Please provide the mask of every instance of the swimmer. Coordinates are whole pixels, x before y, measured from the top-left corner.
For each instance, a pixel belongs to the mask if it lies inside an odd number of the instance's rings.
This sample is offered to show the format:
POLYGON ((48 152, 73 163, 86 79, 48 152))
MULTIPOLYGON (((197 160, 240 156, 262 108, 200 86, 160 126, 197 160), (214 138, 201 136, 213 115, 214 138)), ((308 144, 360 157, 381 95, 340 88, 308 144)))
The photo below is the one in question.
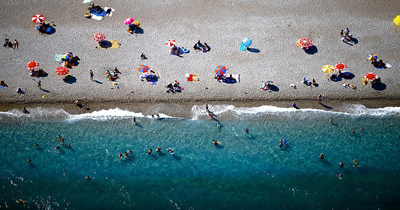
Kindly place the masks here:
POLYGON ((67 147, 70 148, 71 148, 71 144, 69 142, 67 147))
POLYGON ((352 132, 353 136, 355 133, 355 129, 353 129, 352 132))
POLYGON ((355 167, 356 166, 359 167, 361 166, 355 158, 353 161, 355 165, 355 166, 352 166, 355 167))
POLYGON ((283 143, 286 147, 287 143, 287 140, 285 139, 283 139, 283 143))
POLYGON ((217 131, 220 131, 221 129, 221 125, 218 123, 216 123, 217 129, 217 131))
POLYGON ((362 126, 361 125, 360 130, 364 130, 364 127, 362 126))
POLYGON ((245 130, 243 131, 245 134, 250 132, 249 129, 245 128, 247 129, 243 129, 245 130))
POLYGON ((219 141, 213 140, 213 144, 215 145, 219 145, 221 143, 217 142, 219 141))
POLYGON ((29 157, 27 160, 28 164, 29 163, 32 161, 29 157))
POLYGON ((148 152, 149 155, 153 154, 152 153, 152 149, 149 149, 148 152))
POLYGON ((339 174, 339 180, 342 180, 343 176, 342 174, 339 174))
POLYGON ((156 120, 154 115, 152 115, 152 119, 155 120, 156 120))
POLYGON ((330 124, 332 124, 333 123, 333 119, 331 117, 330 119, 330 124))
POLYGON ((156 115, 157 118, 156 119, 157 121, 161 120, 161 118, 159 114, 156 115))
POLYGON ((324 159, 324 154, 322 152, 319 157, 322 162, 324 159))
POLYGON ((136 118, 135 116, 133 119, 134 126, 135 125, 137 125, 136 118))
POLYGON ((160 153, 162 148, 163 147, 157 147, 156 150, 157 153, 160 153))
POLYGON ((130 148, 128 151, 129 156, 130 155, 132 154, 132 150, 130 148))
POLYGON ((122 153, 119 153, 119 157, 121 160, 122 157, 122 153))
POLYGON ((170 148, 168 150, 169 154, 174 155, 174 151, 170 148))
POLYGON ((30 114, 24 106, 23 109, 23 113, 26 114, 30 114))
POLYGON ((279 148, 280 146, 282 149, 283 143, 280 142, 279 144, 279 148))
POLYGON ((92 179, 88 176, 86 176, 85 178, 86 180, 90 180, 92 179))
POLYGON ((343 164, 345 163, 341 161, 340 164, 340 168, 343 168, 345 164, 343 164))
POLYGON ((283 143, 283 140, 281 139, 278 141, 281 143, 283 143))
POLYGON ((60 146, 57 145, 55 148, 56 149, 60 149, 60 146))
POLYGON ((125 150, 124 154, 125 158, 128 158, 128 154, 125 150))
POLYGON ((64 146, 64 144, 65 140, 63 139, 65 138, 61 138, 61 141, 64 146))
POLYGON ((57 137, 58 139, 58 141, 60 141, 62 137, 61 136, 59 133, 57 137))
POLYGON ((40 144, 36 143, 32 146, 39 147, 39 145, 40 144))
POLYGON ((16 202, 20 204, 25 204, 27 201, 20 199, 16 200, 16 202))

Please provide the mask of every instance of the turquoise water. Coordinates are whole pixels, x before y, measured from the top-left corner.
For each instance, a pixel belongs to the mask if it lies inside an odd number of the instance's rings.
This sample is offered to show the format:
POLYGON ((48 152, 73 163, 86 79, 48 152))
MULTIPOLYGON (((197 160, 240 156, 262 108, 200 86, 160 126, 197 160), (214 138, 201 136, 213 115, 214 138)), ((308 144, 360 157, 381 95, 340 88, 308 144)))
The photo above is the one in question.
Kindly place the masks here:
POLYGON ((67 209, 344 209, 398 209, 400 197, 400 154, 400 108, 376 109, 365 109, 348 113, 342 113, 311 110, 296 110, 273 107, 237 108, 231 106, 211 107, 221 120, 221 131, 217 131, 215 121, 209 119, 201 107, 193 107, 193 119, 172 118, 162 114, 163 120, 156 121, 142 114, 115 109, 84 115, 69 115, 62 111, 37 109, 32 111, 30 116, 24 116, 16 110, 0 114, 0 133, 1 153, 0 180, 3 189, 0 193, 0 208, 67 209), (66 144, 71 143, 71 149, 57 141, 57 134, 62 134, 66 144), (132 155, 120 159, 118 154, 132 149, 132 155), (280 148, 279 141, 282 137, 288 141, 288 146, 280 148), (175 149, 175 156, 168 155, 167 148, 175 149), (133 116, 138 116, 138 126, 132 124, 133 116), (222 143, 219 147, 212 144, 213 138, 222 143), (362 167, 354 167, 353 159, 357 159, 362 167), (14 202, 20 198, 27 201, 25 205, 14 202), (161 154, 154 152, 158 146, 164 147, 161 154), (319 159, 319 153, 324 153, 325 159, 322 163, 319 159), (251 132, 246 135, 242 132, 247 127, 251 132), (146 154, 149 148, 153 149, 153 155, 146 154), (340 160, 346 164, 344 168, 339 167, 340 160), (36 142, 40 144, 39 148, 31 146, 36 142), (337 179, 340 173, 344 175, 342 180, 337 179), (85 176, 90 176, 92 180, 85 180, 85 176), (32 163, 27 163, 28 158, 32 159, 32 163), (61 149, 54 149, 59 144, 61 149), (328 122, 332 117, 333 123, 328 122))

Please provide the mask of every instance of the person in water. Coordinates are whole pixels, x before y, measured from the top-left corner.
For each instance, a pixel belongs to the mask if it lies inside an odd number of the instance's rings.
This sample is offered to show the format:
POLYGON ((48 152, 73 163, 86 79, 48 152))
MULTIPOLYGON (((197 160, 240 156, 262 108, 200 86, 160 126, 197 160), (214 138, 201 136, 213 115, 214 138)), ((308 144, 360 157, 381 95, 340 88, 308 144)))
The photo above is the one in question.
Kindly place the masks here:
POLYGON ((68 148, 71 148, 71 144, 69 142, 68 144, 68 148))
POLYGON ((321 161, 324 161, 324 154, 322 152, 319 157, 321 161))
POLYGON ((248 128, 246 128, 246 130, 245 128, 243 132, 246 134, 250 132, 248 128))
POLYGON ((156 115, 156 119, 157 121, 161 120, 161 118, 159 114, 156 115))
POLYGON ((61 142, 64 146, 65 141, 64 138, 61 138, 61 142))
POLYGON ((214 140, 213 139, 213 144, 216 145, 220 144, 219 143, 218 141, 214 140))
POLYGON ((209 111, 208 104, 205 104, 205 109, 208 113, 209 111))
POLYGON ((157 147, 156 150, 157 153, 160 153, 162 148, 163 147, 157 147))
POLYGON ((129 156, 127 152, 125 150, 124 154, 125 158, 128 158, 129 156))
POLYGON ((23 113, 26 114, 30 114, 24 106, 23 109, 23 113))
POLYGON ((92 179, 88 176, 86 176, 85 178, 86 180, 90 180, 92 179))
POLYGON ((149 155, 153 154, 152 153, 152 149, 149 149, 148 152, 149 155))
POLYGON ((32 161, 29 157, 27 160, 28 164, 29 163, 32 161))
POLYGON ((217 122, 216 124, 217 126, 217 131, 220 131, 221 130, 221 126, 220 123, 217 122))
POLYGON ((169 154, 173 155, 174 153, 174 152, 170 147, 168 150, 169 154))
POLYGON ((61 141, 61 137, 62 138, 60 134, 57 135, 58 141, 61 141))
POLYGON ((119 153, 119 157, 121 160, 122 157, 122 153, 119 153))
POLYGON ((32 146, 39 147, 39 145, 40 144, 36 143, 32 146))
POLYGON ((60 145, 59 147, 58 145, 54 148, 59 149, 60 149, 60 145))
POLYGON ((339 174, 339 180, 342 180, 343 176, 342 174, 339 174))
POLYGON ((132 154, 132 150, 130 148, 128 151, 129 156, 130 155, 132 154))
POLYGON ((345 164, 343 164, 345 163, 341 161, 340 164, 340 168, 343 168, 345 164))
POLYGON ((353 129, 352 132, 353 136, 355 133, 355 129, 353 129))
MULTIPOLYGON (((355 166, 359 167, 360 165, 356 159, 353 160, 353 161, 355 165, 355 166)), ((353 167, 354 167, 354 166, 353 165, 353 167)))
POLYGON ((135 116, 133 119, 134 126, 135 125, 137 125, 136 118, 135 116))

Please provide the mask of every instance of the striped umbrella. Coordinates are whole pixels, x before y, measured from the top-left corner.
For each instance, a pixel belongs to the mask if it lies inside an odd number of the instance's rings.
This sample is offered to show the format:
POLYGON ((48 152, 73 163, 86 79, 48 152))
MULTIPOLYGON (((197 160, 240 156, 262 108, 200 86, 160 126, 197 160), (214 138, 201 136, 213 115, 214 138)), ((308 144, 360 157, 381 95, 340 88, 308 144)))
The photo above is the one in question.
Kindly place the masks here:
POLYGON ((127 25, 131 24, 134 20, 134 18, 133 17, 129 17, 124 20, 124 24, 127 25))
POLYGON ((226 73, 227 69, 226 70, 226 66, 220 65, 218 65, 215 70, 215 73, 220 76, 221 76, 226 73))
POLYGON ((73 55, 70 51, 69 53, 65 53, 62 55, 62 59, 71 59, 73 55))
POLYGON ((323 72, 324 72, 328 74, 333 73, 335 69, 336 68, 331 65, 324 65, 322 68, 323 72))
POLYGON ((365 73, 364 79, 367 81, 373 82, 374 81, 378 79, 378 78, 377 74, 373 73, 367 73, 366 75, 365 73))
POLYGON ((376 54, 372 53, 367 56, 367 60, 377 60, 378 58, 378 56, 376 54))
POLYGON ((176 40, 171 39, 166 42, 166 46, 169 46, 170 47, 176 44, 176 40))
POLYGON ((139 65, 139 68, 137 68, 138 71, 142 73, 145 73, 149 71, 150 69, 150 67, 146 65, 139 65))
POLYGON ((27 64, 27 69, 31 70, 35 70, 38 66, 39 68, 39 63, 35 61, 32 61, 27 64))
POLYGON ((99 33, 95 33, 93 36, 93 39, 98 42, 101 42, 105 40, 106 38, 106 37, 103 33, 97 32, 99 33))
POLYGON ((335 65, 335 69, 338 69, 336 70, 341 71, 347 69, 347 65, 342 63, 339 63, 335 65))
POLYGON ((308 48, 313 46, 312 41, 308 38, 301 38, 297 41, 297 45, 302 48, 308 48))
POLYGON ((69 69, 65 67, 58 67, 56 71, 57 74, 60 75, 65 75, 69 73, 69 69))
POLYGON ((37 15, 32 16, 32 22, 36 24, 38 24, 43 22, 47 19, 41 14, 37 15))

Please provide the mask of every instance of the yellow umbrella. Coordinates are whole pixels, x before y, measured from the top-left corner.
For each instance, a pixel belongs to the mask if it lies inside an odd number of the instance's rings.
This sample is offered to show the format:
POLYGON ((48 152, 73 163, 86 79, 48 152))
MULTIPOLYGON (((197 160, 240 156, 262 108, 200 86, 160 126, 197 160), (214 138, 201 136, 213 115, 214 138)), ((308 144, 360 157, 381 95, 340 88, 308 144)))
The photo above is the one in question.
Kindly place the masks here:
POLYGON ((400 26, 400 15, 397 15, 395 19, 394 17, 394 23, 399 26, 400 26))
POLYGON ((327 73, 328 74, 334 72, 335 68, 334 66, 330 65, 324 65, 322 68, 323 72, 327 73))

